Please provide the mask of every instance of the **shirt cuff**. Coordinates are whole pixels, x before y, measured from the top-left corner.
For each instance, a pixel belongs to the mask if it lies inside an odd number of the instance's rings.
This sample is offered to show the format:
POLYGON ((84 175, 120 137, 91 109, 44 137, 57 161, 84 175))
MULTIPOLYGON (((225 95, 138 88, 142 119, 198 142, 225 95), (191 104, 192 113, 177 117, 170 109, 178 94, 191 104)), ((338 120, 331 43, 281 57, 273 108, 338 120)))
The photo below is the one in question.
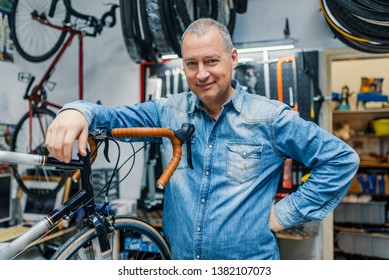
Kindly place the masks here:
POLYGON ((274 212, 278 220, 283 227, 286 228, 290 227, 303 222, 303 218, 300 214, 297 209, 294 205, 292 196, 291 195, 284 198, 278 202, 274 205, 274 212))
POLYGON ((91 124, 92 118, 91 110, 92 110, 85 101, 76 101, 74 102, 68 103, 63 106, 58 112, 57 114, 61 113, 62 111, 72 109, 72 110, 76 110, 83 114, 89 124, 91 124))

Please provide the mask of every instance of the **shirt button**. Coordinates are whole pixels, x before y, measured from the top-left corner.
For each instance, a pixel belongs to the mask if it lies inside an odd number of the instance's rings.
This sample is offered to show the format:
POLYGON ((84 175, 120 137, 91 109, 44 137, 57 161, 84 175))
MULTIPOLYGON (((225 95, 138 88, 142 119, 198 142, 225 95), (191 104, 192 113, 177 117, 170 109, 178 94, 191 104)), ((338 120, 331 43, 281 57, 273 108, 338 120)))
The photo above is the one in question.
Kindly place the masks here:
POLYGON ((210 150, 211 148, 212 150, 213 146, 211 144, 208 146, 210 150))
POLYGON ((208 176, 210 174, 209 171, 205 171, 205 175, 208 176))
POLYGON ((203 203, 206 201, 205 198, 202 198, 201 201, 203 203))
POLYGON ((199 255, 197 255, 196 258, 199 259, 202 257, 199 255))
POLYGON ((201 230, 200 226, 199 228, 198 226, 196 229, 197 232, 200 232, 201 230))

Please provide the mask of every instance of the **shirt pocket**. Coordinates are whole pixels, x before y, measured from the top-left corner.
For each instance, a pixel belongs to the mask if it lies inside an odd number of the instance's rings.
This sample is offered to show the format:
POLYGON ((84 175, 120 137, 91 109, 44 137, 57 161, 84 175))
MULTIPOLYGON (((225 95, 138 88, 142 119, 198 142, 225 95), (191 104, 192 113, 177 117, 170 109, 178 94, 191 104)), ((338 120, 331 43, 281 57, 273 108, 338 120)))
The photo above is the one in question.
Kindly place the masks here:
POLYGON ((258 144, 238 143, 227 143, 227 177, 239 183, 243 183, 251 179, 259 174, 259 170, 261 165, 261 160, 262 146, 258 144))

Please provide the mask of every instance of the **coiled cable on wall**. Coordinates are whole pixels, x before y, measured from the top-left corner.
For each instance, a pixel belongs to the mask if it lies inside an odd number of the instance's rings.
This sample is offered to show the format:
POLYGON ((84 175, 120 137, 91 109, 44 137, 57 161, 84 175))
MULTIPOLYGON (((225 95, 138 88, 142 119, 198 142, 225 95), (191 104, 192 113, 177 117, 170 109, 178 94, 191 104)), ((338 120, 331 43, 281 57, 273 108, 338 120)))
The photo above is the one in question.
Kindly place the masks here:
POLYGON ((330 29, 337 38, 346 45, 359 51, 371 53, 389 53, 389 5, 377 0, 320 0, 321 9, 325 19, 330 29))

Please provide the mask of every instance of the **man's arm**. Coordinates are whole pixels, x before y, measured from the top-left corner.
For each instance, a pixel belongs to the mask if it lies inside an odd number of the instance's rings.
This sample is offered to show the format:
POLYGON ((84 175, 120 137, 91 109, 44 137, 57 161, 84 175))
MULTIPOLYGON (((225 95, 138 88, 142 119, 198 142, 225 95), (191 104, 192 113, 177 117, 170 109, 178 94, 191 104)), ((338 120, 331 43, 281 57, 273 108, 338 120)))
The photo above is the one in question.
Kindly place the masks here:
POLYGON ((348 144, 318 126, 312 122, 306 121, 301 118, 295 113, 289 110, 282 110, 272 123, 274 131, 275 139, 274 145, 278 154, 282 157, 292 159, 303 164, 311 169, 309 179, 304 183, 294 192, 277 202, 274 206, 274 213, 278 221, 282 227, 289 227, 294 225, 311 221, 322 221, 338 205, 346 194, 350 184, 358 169, 359 165, 359 156, 348 144))

